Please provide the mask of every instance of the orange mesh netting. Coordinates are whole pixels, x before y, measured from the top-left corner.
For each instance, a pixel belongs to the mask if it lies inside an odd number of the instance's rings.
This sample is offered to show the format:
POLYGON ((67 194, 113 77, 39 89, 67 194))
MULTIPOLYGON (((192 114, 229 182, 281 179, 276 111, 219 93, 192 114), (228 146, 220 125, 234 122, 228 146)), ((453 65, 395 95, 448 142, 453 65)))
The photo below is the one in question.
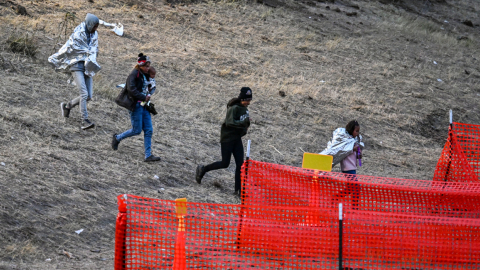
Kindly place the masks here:
MULTIPOLYGON (((332 267, 337 264, 338 232, 335 228, 305 226, 307 208, 289 208, 213 204, 193 203, 186 203, 186 215, 180 217, 176 213, 177 202, 145 198, 131 195, 122 195, 118 197, 119 205, 126 205, 126 225, 123 231, 117 225, 117 234, 125 237, 116 237, 115 269, 280 269, 316 269, 320 266, 332 267), (320 239, 325 245, 318 246, 320 239)), ((329 224, 335 224, 338 214, 317 210, 316 215, 324 220, 330 220, 329 224)))
POLYGON ((449 137, 437 166, 434 181, 401 179, 356 175, 312 170, 248 160, 242 165, 242 205, 189 203, 145 198, 131 195, 118 196, 119 205, 115 241, 115 269, 339 269, 341 264, 344 269, 400 269, 404 270, 449 269, 480 269, 480 185, 478 181, 479 169, 479 126, 454 123, 451 128, 449 137), (338 203, 344 205, 343 221, 339 222, 338 203))
POLYGON ((259 205, 311 207, 336 208, 338 203, 343 203, 346 209, 360 210, 364 211, 426 216, 469 218, 480 219, 480 183, 441 182, 426 180, 399 179, 359 175, 350 175, 341 173, 320 171, 249 160, 242 166, 243 203, 247 205, 259 205))
POLYGON ((344 232, 345 236, 345 254, 344 265, 366 269, 458 269, 466 269, 478 267, 480 251, 479 233, 480 215, 480 183, 472 183, 444 182, 388 178, 347 174, 312 170, 248 160, 242 168, 243 193, 242 203, 246 205, 293 207, 310 207, 305 223, 310 226, 334 226, 315 211, 335 211, 338 203, 343 203, 346 207, 344 232), (459 236, 460 231, 467 233, 459 236))
POLYGON ((457 123, 453 122, 449 129, 449 136, 437 165, 434 176, 434 180, 438 181, 461 182, 479 182, 480 178, 480 126, 476 125, 457 123))
MULTIPOLYGON (((118 196, 120 208, 125 207, 125 227, 117 226, 115 269, 338 269, 339 251, 339 230, 338 211, 333 207, 304 207, 257 205, 233 205, 190 203, 184 203, 185 215, 177 215, 178 202, 146 198, 130 195, 118 196)), ((343 229, 343 266, 349 269, 480 269, 480 219, 407 215, 368 211, 349 210, 344 214, 343 229)))

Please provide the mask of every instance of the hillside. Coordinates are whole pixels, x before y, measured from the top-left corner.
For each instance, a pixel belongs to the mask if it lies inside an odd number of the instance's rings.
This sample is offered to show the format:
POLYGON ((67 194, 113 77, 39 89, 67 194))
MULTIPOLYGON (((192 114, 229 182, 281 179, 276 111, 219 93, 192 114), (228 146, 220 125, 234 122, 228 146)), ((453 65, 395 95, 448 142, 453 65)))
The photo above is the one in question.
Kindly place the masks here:
POLYGON ((479 2, 472 0, 381 0, 377 1, 331 0, 291 0, 235 1, 129 0, 115 1, 99 0, 77 1, 55 0, 0 0, 0 185, 0 269, 113 269, 116 195, 127 193, 154 198, 171 199, 187 197, 189 201, 238 204, 240 200, 233 195, 234 163, 228 169, 207 173, 200 187, 193 179, 196 166, 220 159, 219 129, 226 112, 226 102, 237 95, 242 86, 252 87, 254 100, 249 108, 253 123, 244 141, 252 140, 251 159, 301 167, 303 152, 319 152, 324 149, 334 129, 345 126, 352 119, 359 120, 366 145, 360 174, 415 179, 431 179, 448 131, 448 110, 452 108, 455 122, 480 123, 479 107, 480 89, 479 2), (94 79, 94 95, 87 108, 97 128, 85 131, 80 130, 80 113, 75 109, 67 121, 60 115, 59 104, 78 96, 78 90, 67 82, 69 75, 55 72, 46 61, 65 41, 88 12, 110 23, 121 22, 126 29, 123 37, 116 36, 107 27, 99 26, 100 53, 98 60, 103 69, 94 79), (135 63, 138 52, 148 54, 157 70, 157 92, 153 99, 159 114, 153 117, 154 132, 153 151, 163 159, 158 164, 143 163, 143 135, 122 141, 117 152, 110 150, 111 134, 131 128, 128 113, 112 101, 119 91, 114 85, 124 82, 135 63), (20 50, 11 51, 15 40, 20 50))

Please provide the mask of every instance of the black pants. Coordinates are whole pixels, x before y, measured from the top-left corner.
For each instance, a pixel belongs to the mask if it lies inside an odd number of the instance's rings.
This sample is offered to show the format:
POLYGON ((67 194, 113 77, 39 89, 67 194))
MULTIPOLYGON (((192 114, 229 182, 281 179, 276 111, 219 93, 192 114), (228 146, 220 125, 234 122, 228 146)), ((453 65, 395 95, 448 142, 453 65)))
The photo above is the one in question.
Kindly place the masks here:
POLYGON ((213 170, 222 169, 228 167, 230 163, 232 152, 234 157, 236 165, 235 176, 235 191, 240 191, 241 187, 241 180, 240 175, 241 167, 244 161, 244 151, 242 142, 241 138, 230 142, 221 143, 221 148, 222 160, 213 163, 205 166, 205 172, 213 170))

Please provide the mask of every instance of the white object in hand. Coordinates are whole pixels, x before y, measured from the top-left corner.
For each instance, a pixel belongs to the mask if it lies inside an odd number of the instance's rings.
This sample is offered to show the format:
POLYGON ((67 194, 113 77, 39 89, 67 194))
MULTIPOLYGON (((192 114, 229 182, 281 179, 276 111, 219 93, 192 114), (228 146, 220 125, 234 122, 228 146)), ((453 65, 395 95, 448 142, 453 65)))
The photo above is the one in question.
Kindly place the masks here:
POLYGON ((106 25, 104 26, 110 27, 114 27, 114 28, 110 30, 112 31, 116 34, 120 36, 123 36, 123 25, 121 23, 115 24, 108 23, 102 20, 99 20, 99 24, 106 25))

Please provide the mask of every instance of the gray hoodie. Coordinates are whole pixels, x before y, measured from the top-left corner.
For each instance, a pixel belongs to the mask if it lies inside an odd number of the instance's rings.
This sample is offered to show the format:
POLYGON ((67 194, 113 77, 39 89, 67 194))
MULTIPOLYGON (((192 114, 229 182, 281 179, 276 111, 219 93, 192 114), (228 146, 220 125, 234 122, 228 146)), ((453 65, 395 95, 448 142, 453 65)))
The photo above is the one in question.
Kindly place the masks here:
POLYGON ((98 17, 92 14, 87 14, 84 22, 77 26, 67 42, 62 47, 58 52, 48 58, 48 61, 54 66, 56 71, 82 71, 87 75, 91 77, 95 75, 101 69, 100 65, 96 62, 96 58, 98 51, 98 32, 91 32, 93 28, 99 21, 98 17))
POLYGON ((93 27, 97 24, 99 24, 99 20, 97 16, 93 15, 94 14, 87 13, 85 20, 86 27, 89 33, 92 31, 93 27))
MULTIPOLYGON (((87 39, 87 44, 90 44, 91 40, 91 38, 93 35, 92 30, 95 25, 99 23, 99 21, 98 17, 92 14, 88 13, 87 14, 85 20, 85 32, 87 39)), ((70 71, 80 71, 85 72, 84 61, 80 61, 75 64, 74 64, 70 67, 70 71)))

